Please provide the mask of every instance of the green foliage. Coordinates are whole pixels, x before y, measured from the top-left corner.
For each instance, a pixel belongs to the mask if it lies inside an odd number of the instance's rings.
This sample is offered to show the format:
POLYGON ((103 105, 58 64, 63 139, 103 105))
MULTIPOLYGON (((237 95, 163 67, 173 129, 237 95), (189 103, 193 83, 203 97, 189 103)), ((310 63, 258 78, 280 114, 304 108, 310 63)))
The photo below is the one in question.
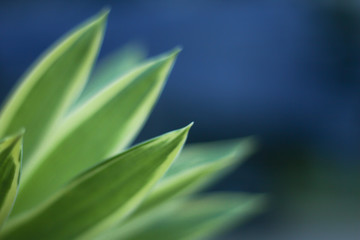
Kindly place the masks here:
POLYGON ((247 219, 262 210, 263 206, 262 196, 251 196, 243 194, 228 194, 221 193, 202 196, 194 199, 177 200, 173 200, 167 203, 151 212, 146 216, 142 217, 140 221, 135 224, 122 227, 106 232, 100 239, 108 240, 123 239, 129 240, 142 239, 200 239, 209 238, 221 232, 225 229, 247 219))
POLYGON ((22 141, 22 132, 21 134, 6 138, 0 142, 0 227, 4 223, 8 216, 11 211, 13 204, 15 200, 18 188, 20 176, 21 167, 22 141))
POLYGON ((143 62, 144 54, 131 46, 107 59, 104 64, 100 64, 86 87, 86 83, 101 45, 108 12, 104 11, 67 35, 43 55, 23 78, 1 110, 0 121, 0 185, 0 223, 3 227, 0 232, 0 239, 197 239, 211 236, 261 210, 262 197, 237 194, 213 194, 202 198, 194 194, 234 168, 254 150, 255 143, 252 138, 194 145, 186 147, 179 157, 191 125, 168 133, 135 146, 128 148, 148 117, 162 90, 180 50, 177 48, 162 55, 143 62), (15 132, 25 128, 26 132, 11 136, 15 132), (24 155, 22 159, 22 141, 24 137, 24 155))

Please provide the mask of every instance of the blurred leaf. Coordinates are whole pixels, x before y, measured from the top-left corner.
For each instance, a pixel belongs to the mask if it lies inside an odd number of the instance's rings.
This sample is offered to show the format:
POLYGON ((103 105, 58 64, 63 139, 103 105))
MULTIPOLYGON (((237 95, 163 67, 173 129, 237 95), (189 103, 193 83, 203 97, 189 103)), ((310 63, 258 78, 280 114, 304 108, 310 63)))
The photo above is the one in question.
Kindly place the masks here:
POLYGON ((6 138, 0 142, 0 227, 6 220, 13 207, 13 204, 16 198, 19 182, 21 169, 22 151, 22 141, 23 131, 19 134, 11 137, 6 138))
POLYGON ((139 208, 134 212, 130 219, 135 218, 152 208, 164 202, 170 198, 180 194, 188 194, 198 190, 208 185, 229 171, 235 169, 237 164, 243 162, 248 155, 252 153, 255 147, 255 142, 253 138, 247 138, 249 139, 237 140, 231 140, 197 144, 186 146, 179 157, 170 168, 163 178, 162 178, 139 208))
POLYGON ((15 219, 6 226, 0 236, 2 240, 27 239, 29 235, 34 239, 91 239, 100 232, 119 222, 127 216, 140 202, 157 181, 161 178, 183 146, 191 125, 184 128, 161 136, 134 147, 127 151, 104 162, 79 176, 58 193, 48 202, 28 213, 15 219))
POLYGON ((143 46, 139 44, 131 43, 114 52, 99 62, 99 63, 95 68, 94 72, 79 99, 75 106, 77 106, 83 103, 89 99, 102 89, 116 80, 129 71, 137 66, 140 62, 144 60, 146 56, 146 52, 143 46))
POLYGON ((206 239, 222 232, 236 225, 263 210, 264 198, 261 196, 256 196, 241 194, 222 194, 214 194, 196 199, 192 199, 185 201, 173 201, 160 207, 155 209, 147 214, 138 225, 134 226, 134 228, 123 231, 120 229, 110 231, 103 235, 99 239, 113 240, 117 239, 135 240, 148 239, 165 240, 169 239, 174 240, 206 239))
POLYGON ((28 158, 40 144, 41 141, 51 128, 58 122, 82 89, 87 79, 102 40, 105 22, 107 17, 107 12, 103 12, 85 24, 77 28, 58 42, 39 59, 25 76, 18 87, 8 100, 1 113, 0 124, 0 137, 3 137, 22 128, 27 129, 24 147, 24 169, 29 165, 28 158))
POLYGON ((63 123, 37 154, 34 155, 31 168, 25 169, 23 175, 23 180, 19 190, 19 198, 14 209, 15 214, 27 210, 44 200, 77 174, 124 148, 136 135, 147 118, 161 91, 179 50, 177 49, 170 53, 150 61, 131 72, 115 82, 73 112, 63 123))

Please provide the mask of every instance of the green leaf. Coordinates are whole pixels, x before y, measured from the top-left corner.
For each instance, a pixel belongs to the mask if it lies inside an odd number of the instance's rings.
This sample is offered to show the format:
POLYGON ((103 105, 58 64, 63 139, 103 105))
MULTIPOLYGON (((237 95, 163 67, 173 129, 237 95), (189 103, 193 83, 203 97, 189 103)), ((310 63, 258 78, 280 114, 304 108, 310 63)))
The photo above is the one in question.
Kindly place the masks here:
POLYGON ((0 143, 0 227, 6 220, 8 216, 11 211, 16 198, 19 182, 21 169, 22 151, 22 141, 23 131, 20 134, 10 137, 3 139, 0 143))
POLYGON ((76 106, 80 105, 100 91, 102 89, 113 82, 118 79, 126 73, 137 66, 140 62, 144 60, 146 56, 146 52, 143 46, 139 44, 134 43, 130 43, 116 51, 112 53, 108 56, 101 60, 96 66, 94 72, 79 99, 76 104, 76 106))
POLYGON ((181 149, 186 139, 190 126, 161 136, 134 147, 108 160, 79 176, 54 196, 47 203, 32 211, 12 221, 6 226, 0 236, 1 240, 12 239, 27 239, 29 235, 34 239, 91 239, 104 230, 124 219, 142 200, 155 183, 162 177, 181 149))
POLYGON ((8 100, 1 113, 0 124, 0 137, 3 137, 22 128, 27 129, 24 147, 24 169, 29 165, 29 158, 40 144, 42 140, 52 127, 56 125, 83 88, 98 52, 101 41, 103 36, 104 26, 107 16, 107 10, 97 16, 67 35, 40 58, 28 72, 8 100))
POLYGON ((158 183, 144 202, 134 213, 130 219, 138 217, 145 212, 154 207, 162 203, 170 198, 180 194, 188 194, 198 190, 207 186, 231 170, 235 169, 237 165, 245 160, 247 156, 253 152, 256 144, 253 138, 246 138, 248 139, 220 141, 209 143, 203 143, 186 146, 179 157, 174 163, 164 177, 158 183))
POLYGON ((246 220, 263 210, 264 200, 263 196, 240 194, 235 194, 224 193, 220 194, 214 194, 196 199, 192 199, 185 201, 172 201, 148 213, 141 223, 126 231, 119 229, 109 231, 97 239, 116 240, 137 240, 148 239, 165 240, 169 239, 174 240, 206 239, 222 232, 246 220))
POLYGON ((102 160, 116 153, 128 145, 136 135, 147 118, 161 91, 174 62, 179 50, 176 49, 170 53, 155 59, 137 68, 109 86, 69 115, 48 140, 34 157, 31 167, 24 169, 23 180, 19 190, 19 198, 14 209, 15 214, 27 210, 44 200, 77 174, 102 160))

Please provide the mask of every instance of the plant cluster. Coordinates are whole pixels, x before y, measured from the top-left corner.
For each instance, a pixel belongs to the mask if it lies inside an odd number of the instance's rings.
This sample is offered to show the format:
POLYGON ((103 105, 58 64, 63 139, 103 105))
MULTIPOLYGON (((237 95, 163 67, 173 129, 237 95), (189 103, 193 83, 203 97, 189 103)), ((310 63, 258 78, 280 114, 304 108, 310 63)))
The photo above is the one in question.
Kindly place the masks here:
MULTIPOLYGON (((107 79, 108 73, 90 75, 101 44, 108 12, 102 12, 68 34, 45 53, 23 77, 2 108, 0 119, 0 239, 4 240, 31 239, 157 239, 194 239, 211 237, 237 222, 246 219, 260 210, 263 200, 261 196, 236 193, 221 193, 195 194, 241 162, 254 149, 254 140, 248 139, 189 145, 181 152, 191 125, 165 134, 135 146, 129 147, 149 115, 163 87, 178 54, 178 49, 143 62, 122 73, 118 73, 114 79, 107 79), (92 81, 86 86, 89 77, 92 81)), ((120 62, 113 62, 110 71, 121 69, 120 62)))

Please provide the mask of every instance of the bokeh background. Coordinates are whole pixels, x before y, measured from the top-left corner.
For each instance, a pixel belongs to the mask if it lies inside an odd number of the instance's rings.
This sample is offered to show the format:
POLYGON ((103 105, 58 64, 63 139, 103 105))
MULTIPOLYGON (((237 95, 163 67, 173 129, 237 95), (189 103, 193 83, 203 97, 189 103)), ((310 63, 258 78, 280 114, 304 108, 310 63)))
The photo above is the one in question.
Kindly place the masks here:
POLYGON ((261 143, 257 152, 242 166, 212 189, 268 193, 271 197, 267 211, 244 225, 238 227, 222 239, 360 239, 360 45, 360 1, 352 0, 214 0, 98 1, 94 0, 50 1, 0 0, 0 101, 4 100, 7 94, 27 68, 45 49, 66 32, 106 6, 111 6, 111 12, 100 59, 130 42, 141 46, 140 55, 154 56, 179 45, 185 48, 180 55, 162 96, 149 120, 137 141, 141 141, 195 121, 188 142, 210 141, 256 135, 261 143))

